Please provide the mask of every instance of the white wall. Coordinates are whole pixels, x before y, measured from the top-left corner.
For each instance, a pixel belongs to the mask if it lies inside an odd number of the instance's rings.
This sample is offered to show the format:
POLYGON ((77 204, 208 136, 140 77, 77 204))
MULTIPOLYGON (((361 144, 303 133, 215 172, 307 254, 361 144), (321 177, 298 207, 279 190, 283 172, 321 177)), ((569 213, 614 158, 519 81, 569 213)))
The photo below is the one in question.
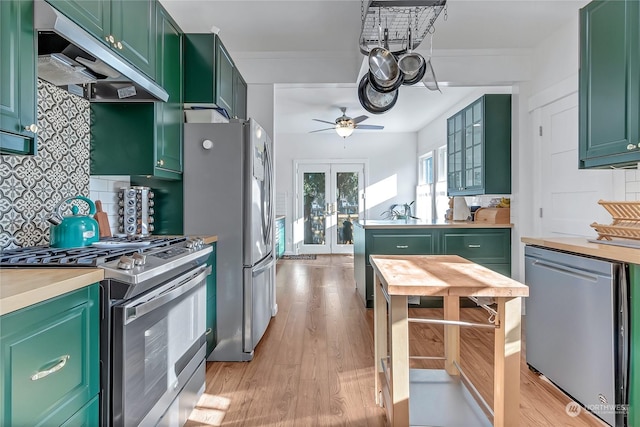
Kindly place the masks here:
POLYGON ((406 203, 414 200, 416 181, 416 154, 417 134, 413 133, 390 134, 370 133, 356 131, 353 135, 345 139, 340 138, 333 132, 318 134, 277 134, 275 146, 276 154, 276 204, 279 214, 286 214, 287 252, 293 251, 292 242, 292 229, 294 209, 294 183, 295 177, 294 160, 366 159, 368 163, 368 175, 365 179, 367 183, 366 197, 367 211, 364 218, 381 219, 380 214, 393 203, 406 203))

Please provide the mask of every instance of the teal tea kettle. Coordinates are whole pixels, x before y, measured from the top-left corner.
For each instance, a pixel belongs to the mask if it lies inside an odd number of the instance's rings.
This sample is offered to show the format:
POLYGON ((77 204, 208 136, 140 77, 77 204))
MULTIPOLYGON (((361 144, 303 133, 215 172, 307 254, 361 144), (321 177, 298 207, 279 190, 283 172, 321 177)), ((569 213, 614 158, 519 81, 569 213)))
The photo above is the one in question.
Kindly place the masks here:
POLYGON ((63 217, 60 212, 61 208, 64 203, 69 203, 73 200, 80 200, 86 202, 89 207, 89 215, 93 215, 97 212, 94 202, 86 197, 82 196, 77 196, 64 199, 55 206, 54 212, 46 218, 51 223, 50 230, 50 246, 57 248, 72 248, 88 246, 99 240, 99 227, 97 221, 90 216, 78 215, 79 208, 75 205, 71 207, 72 215, 63 217))

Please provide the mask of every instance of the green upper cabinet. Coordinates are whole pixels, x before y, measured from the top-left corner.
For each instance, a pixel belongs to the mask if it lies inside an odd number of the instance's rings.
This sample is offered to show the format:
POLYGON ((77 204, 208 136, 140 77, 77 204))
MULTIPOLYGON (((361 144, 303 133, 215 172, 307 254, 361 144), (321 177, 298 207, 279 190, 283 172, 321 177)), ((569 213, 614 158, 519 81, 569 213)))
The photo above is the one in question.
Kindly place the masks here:
POLYGON ((91 152, 90 173, 96 175, 115 175, 146 176, 167 179, 180 179, 182 170, 183 113, 182 106, 182 32, 161 5, 157 7, 157 43, 158 47, 157 62, 157 81, 168 93, 169 99, 165 102, 117 103, 91 103, 91 152))
POLYGON ((33 2, 18 0, 1 0, 0 6, 0 154, 35 154, 37 125, 36 64, 35 35, 33 25, 33 2))
POLYGON ((93 35, 99 38, 106 43, 107 41, 104 37, 110 34, 111 22, 111 0, 48 0, 46 1, 93 35))
POLYGON ((640 3, 636 0, 625 1, 593 1, 580 11, 579 130, 579 168, 623 166, 640 162, 640 78, 640 3))
POLYGON ((492 94, 483 96, 447 120, 447 148, 448 166, 447 179, 449 196, 461 196, 485 194, 511 194, 511 94, 492 94))
POLYGON ((71 0, 46 0, 52 5, 114 50, 136 67, 152 78, 156 78, 156 14, 157 0, 71 0))
POLYGON ((156 103, 157 116, 156 120, 157 126, 156 159, 157 167, 176 172, 182 172, 182 155, 183 125, 184 117, 182 101, 183 100, 182 33, 178 27, 163 7, 158 4, 157 24, 159 45, 157 67, 158 74, 157 81, 169 94, 169 99, 164 103, 156 103))
POLYGON ((184 64, 185 69, 184 102, 195 104, 213 104, 226 110, 230 117, 246 119, 247 85, 234 63, 231 57, 218 36, 214 34, 184 34, 184 64))
POLYGON ((80 410, 83 420, 89 420, 91 425, 97 425, 98 415, 98 406, 95 402, 100 389, 100 291, 98 283, 5 315, 0 318, 0 426, 45 426, 80 425, 77 415, 80 410))
POLYGON ((240 119, 247 119, 247 85, 243 78, 236 67, 234 70, 234 102, 233 117, 236 117, 240 119))

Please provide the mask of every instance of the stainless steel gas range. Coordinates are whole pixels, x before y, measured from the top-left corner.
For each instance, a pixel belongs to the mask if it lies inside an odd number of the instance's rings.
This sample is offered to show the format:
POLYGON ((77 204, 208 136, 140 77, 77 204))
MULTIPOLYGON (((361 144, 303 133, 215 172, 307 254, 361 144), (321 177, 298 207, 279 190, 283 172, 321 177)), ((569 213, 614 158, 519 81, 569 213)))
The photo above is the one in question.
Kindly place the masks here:
POLYGON ((204 390, 206 338, 206 279, 210 271, 206 263, 212 248, 198 238, 165 238, 156 236, 131 240, 126 238, 106 240, 85 248, 63 249, 44 247, 22 248, 4 251, 0 255, 0 267, 49 268, 98 267, 104 269, 105 278, 101 283, 101 422, 103 426, 182 426, 204 390))

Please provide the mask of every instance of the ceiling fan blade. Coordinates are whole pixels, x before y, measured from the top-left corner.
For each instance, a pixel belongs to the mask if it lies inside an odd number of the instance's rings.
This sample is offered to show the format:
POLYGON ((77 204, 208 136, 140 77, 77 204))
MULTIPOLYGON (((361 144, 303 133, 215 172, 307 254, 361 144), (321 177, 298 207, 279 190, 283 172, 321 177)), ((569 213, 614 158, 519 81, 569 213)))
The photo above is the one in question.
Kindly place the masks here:
POLYGON ((369 118, 367 117, 369 116, 363 115, 356 117, 352 119, 355 124, 359 123, 369 118))
POLYGON ((378 129, 384 129, 384 126, 380 125, 357 125, 356 128, 357 129, 373 130, 378 129))
POLYGON ((328 128, 322 129, 311 131, 308 133, 312 133, 319 132, 329 130, 335 130, 335 127, 331 127, 333 128, 328 128))
POLYGON ((335 125, 335 122, 331 122, 323 120, 317 119, 312 119, 312 120, 328 124, 333 125, 335 125))

